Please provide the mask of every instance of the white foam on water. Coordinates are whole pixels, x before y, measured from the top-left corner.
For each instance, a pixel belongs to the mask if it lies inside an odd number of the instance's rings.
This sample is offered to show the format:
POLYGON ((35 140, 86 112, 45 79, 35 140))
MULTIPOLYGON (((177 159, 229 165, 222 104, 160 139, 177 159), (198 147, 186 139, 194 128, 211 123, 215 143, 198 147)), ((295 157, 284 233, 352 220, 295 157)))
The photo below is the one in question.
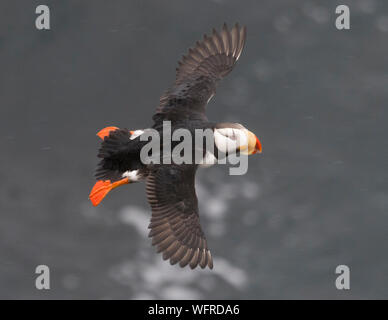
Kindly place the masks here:
POLYGON ((140 236, 144 238, 147 238, 148 227, 150 218, 149 212, 142 208, 135 206, 126 206, 119 211, 118 217, 120 221, 126 224, 133 226, 137 231, 140 236))

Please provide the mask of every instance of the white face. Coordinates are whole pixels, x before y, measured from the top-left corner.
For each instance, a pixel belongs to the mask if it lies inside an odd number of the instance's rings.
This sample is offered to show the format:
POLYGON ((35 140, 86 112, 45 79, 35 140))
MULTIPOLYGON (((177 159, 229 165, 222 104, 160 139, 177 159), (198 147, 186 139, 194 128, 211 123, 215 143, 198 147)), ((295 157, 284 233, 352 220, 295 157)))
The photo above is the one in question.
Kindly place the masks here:
POLYGON ((243 150, 247 148, 248 144, 248 131, 245 129, 227 128, 214 129, 214 135, 216 147, 222 152, 227 153, 235 153, 239 149, 243 150))

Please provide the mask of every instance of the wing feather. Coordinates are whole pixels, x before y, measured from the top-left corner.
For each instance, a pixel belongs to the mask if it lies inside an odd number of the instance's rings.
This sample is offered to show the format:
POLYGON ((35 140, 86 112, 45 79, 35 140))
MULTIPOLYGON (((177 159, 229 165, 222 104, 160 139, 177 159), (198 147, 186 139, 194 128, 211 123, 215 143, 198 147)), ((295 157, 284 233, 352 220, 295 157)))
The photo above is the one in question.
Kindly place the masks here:
POLYGON ((189 49, 187 55, 184 55, 178 63, 175 84, 161 96, 159 105, 154 116, 154 120, 157 124, 164 120, 169 120, 171 121, 190 118, 188 119, 206 118, 205 111, 207 103, 210 97, 214 95, 217 83, 231 71, 239 58, 245 44, 246 36, 246 27, 241 27, 237 23, 230 31, 225 23, 219 33, 214 28, 210 36, 205 34, 202 41, 197 41, 194 47, 189 49))
POLYGON ((169 259, 171 264, 179 263, 181 267, 188 265, 193 269, 199 265, 202 269, 207 266, 212 268, 213 264, 210 252, 207 246, 207 242, 204 234, 201 228, 199 219, 197 198, 195 192, 194 182, 196 169, 195 165, 164 165, 152 167, 146 182, 146 188, 147 194, 152 210, 152 216, 149 228, 151 229, 149 235, 152 239, 152 244, 157 247, 157 253, 162 252, 162 256, 164 260, 169 259))

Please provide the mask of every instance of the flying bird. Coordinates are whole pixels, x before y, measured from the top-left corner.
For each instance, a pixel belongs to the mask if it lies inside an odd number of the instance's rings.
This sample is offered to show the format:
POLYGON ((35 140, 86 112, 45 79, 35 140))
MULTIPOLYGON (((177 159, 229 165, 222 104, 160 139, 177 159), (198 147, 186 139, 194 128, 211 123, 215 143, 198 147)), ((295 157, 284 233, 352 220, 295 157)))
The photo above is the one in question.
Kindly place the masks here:
POLYGON ((215 93, 218 82, 231 72, 242 52, 246 38, 246 27, 241 27, 237 24, 229 30, 225 23, 219 33, 214 28, 211 35, 204 35, 203 39, 197 42, 178 63, 175 82, 162 96, 153 118, 153 128, 162 134, 164 121, 170 121, 172 130, 186 129, 193 133, 197 129, 210 129, 214 136, 214 152, 203 149, 202 153, 204 161, 199 164, 195 163, 147 164, 143 163, 140 154, 147 141, 142 141, 141 136, 149 129, 133 130, 121 129, 111 126, 103 129, 96 134, 102 139, 98 155, 101 160, 98 164, 95 175, 97 180, 88 197, 96 207, 111 190, 120 186, 143 180, 145 181, 147 197, 152 211, 151 221, 149 225, 151 241, 163 255, 164 260, 168 259, 172 265, 178 263, 182 267, 189 265, 193 270, 196 266, 213 268, 213 259, 200 223, 198 204, 195 188, 195 175, 198 167, 214 164, 221 157, 235 152, 249 155, 262 152, 261 142, 254 134, 238 123, 213 123, 206 118, 206 106, 215 93))

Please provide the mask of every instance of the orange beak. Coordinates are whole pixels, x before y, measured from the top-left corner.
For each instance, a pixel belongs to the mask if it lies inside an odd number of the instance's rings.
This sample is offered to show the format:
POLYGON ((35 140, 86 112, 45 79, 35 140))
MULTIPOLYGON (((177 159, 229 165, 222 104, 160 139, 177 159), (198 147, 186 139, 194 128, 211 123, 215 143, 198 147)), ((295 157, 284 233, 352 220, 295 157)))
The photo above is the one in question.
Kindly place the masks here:
POLYGON ((256 135, 251 132, 247 130, 248 132, 248 147, 247 154, 250 155, 263 152, 262 151, 262 146, 260 141, 256 136, 256 135))
POLYGON ((255 136, 256 141, 255 148, 255 149, 252 154, 259 153, 263 152, 262 151, 262 146, 260 140, 255 136))

